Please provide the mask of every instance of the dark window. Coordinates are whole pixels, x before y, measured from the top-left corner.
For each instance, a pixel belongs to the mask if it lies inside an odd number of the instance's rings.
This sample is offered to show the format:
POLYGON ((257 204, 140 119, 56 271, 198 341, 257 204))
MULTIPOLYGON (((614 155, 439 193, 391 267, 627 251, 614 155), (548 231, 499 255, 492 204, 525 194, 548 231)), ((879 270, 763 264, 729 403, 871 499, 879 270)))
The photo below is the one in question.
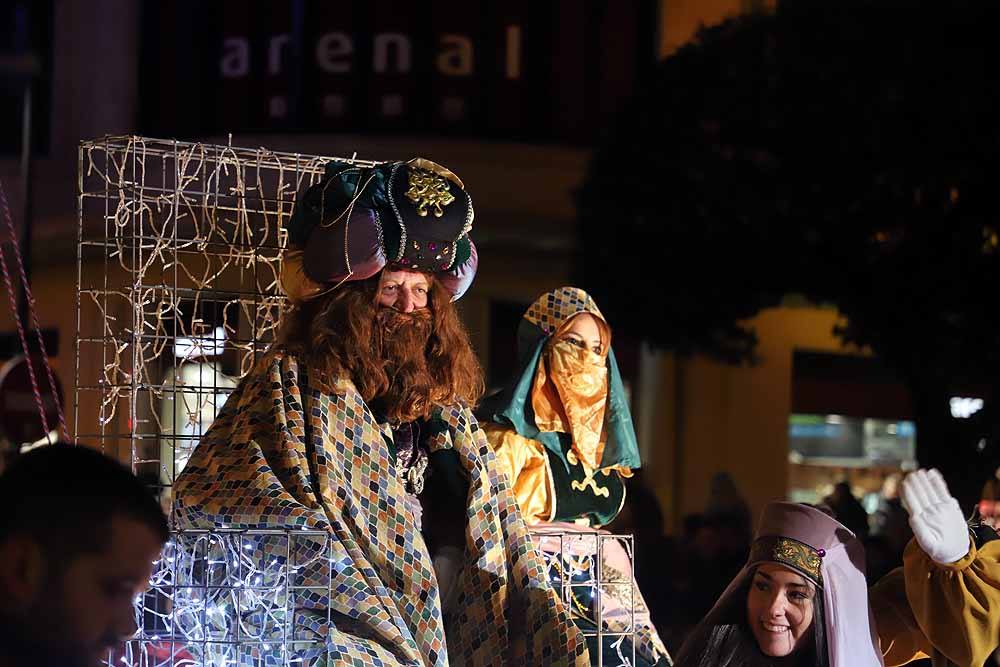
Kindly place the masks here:
POLYGON ((519 372, 517 353, 517 331, 523 315, 529 304, 503 301, 492 301, 490 308, 490 325, 488 364, 486 371, 488 391, 501 388, 511 381, 513 374, 519 372))
POLYGON ((0 3, 0 156, 18 155, 22 149, 22 121, 26 86, 30 81, 32 97, 32 146, 34 154, 46 154, 49 147, 51 100, 50 80, 53 33, 53 0, 22 0, 10 3, 0 3))

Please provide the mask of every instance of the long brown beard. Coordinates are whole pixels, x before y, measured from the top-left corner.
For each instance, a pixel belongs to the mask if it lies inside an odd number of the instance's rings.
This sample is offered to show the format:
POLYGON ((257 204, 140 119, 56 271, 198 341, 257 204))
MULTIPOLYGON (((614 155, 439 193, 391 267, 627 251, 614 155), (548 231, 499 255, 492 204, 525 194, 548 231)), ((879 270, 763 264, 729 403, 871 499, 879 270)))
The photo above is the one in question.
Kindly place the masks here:
POLYGON ((428 417, 435 401, 434 388, 440 384, 433 376, 427 364, 428 344, 431 336, 433 324, 430 311, 425 309, 403 314, 391 308, 383 307, 377 311, 373 343, 373 353, 381 362, 389 382, 388 388, 373 399, 390 423, 405 422, 428 417))
POLYGON ((340 377, 349 378, 369 406, 379 396, 388 407, 388 419, 398 422, 429 416, 434 406, 475 405, 484 390, 482 371, 450 297, 438 281, 432 279, 430 307, 414 314, 404 315, 376 306, 379 276, 348 284, 314 300, 298 305, 283 316, 277 342, 280 347, 303 358, 310 370, 310 383, 320 391, 336 393, 335 380, 340 377))

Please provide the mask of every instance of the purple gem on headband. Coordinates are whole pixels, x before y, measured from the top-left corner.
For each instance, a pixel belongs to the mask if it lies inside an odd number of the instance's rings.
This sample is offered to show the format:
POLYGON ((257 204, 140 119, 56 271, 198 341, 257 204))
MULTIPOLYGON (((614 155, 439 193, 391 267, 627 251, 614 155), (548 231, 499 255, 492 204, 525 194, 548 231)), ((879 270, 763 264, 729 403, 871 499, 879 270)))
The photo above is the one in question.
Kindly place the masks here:
POLYGON ((428 249, 431 251, 435 251, 437 246, 437 244, 433 242, 429 242, 428 245, 428 249))
POLYGON ((817 554, 820 558, 824 558, 826 555, 826 551, 823 549, 817 549, 817 554))

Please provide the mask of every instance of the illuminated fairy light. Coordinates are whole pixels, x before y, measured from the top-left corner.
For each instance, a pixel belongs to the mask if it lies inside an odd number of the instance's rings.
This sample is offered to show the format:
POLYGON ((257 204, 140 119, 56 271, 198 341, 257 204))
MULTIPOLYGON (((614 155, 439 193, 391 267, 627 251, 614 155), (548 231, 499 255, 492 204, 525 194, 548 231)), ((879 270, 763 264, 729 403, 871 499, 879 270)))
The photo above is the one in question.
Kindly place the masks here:
MULTIPOLYGON (((228 362, 233 381, 247 373, 273 338, 285 301, 277 282, 294 195, 323 176, 326 157, 132 137, 109 137, 80 146, 79 258, 100 258, 104 272, 83 273, 78 292, 78 357, 100 361, 77 370, 75 397, 77 427, 81 405, 93 412, 98 431, 81 439, 102 449, 127 441, 135 468, 156 466, 162 483, 168 487, 202 433, 200 423, 210 421, 228 396, 219 367, 228 362), (197 382, 185 382, 181 369, 197 362, 197 382), (220 310, 202 321, 198 303, 220 310), (159 408, 170 399, 171 420, 159 408)), ((223 525, 212 531, 177 531, 154 567, 150 590, 135 602, 136 636, 107 663, 133 667, 261 666, 314 664, 329 638, 308 633, 308 594, 326 588, 348 564, 336 559, 327 534, 306 528, 283 531, 236 530, 223 525)), ((583 581, 587 561, 568 555, 561 565, 581 579, 581 603, 598 609, 611 584, 583 581)), ((555 589, 570 592, 569 587, 554 573, 555 589)), ((330 625, 329 611, 323 611, 318 626, 330 625)), ((373 163, 346 158, 362 166, 373 163)))
MULTIPOLYGON (((331 591, 341 563, 333 553, 333 538, 322 530, 244 530, 230 529, 211 531, 176 531, 155 563, 148 592, 138 597, 135 604, 136 636, 126 644, 123 655, 110 656, 106 664, 127 667, 257 667, 261 665, 309 665, 326 650, 326 637, 305 637, 305 612, 296 606, 318 590, 331 591)), ((564 533, 558 551, 542 550, 551 583, 560 594, 573 616, 593 622, 604 597, 617 586, 631 585, 631 581, 608 581, 599 571, 594 538, 622 540, 621 536, 589 535, 590 543, 582 543, 578 533, 564 533)), ((605 625, 599 630, 583 628, 584 635, 605 637, 603 665, 635 665, 629 641, 635 639, 635 628, 627 624, 605 625)), ((330 621, 320 613, 320 627, 330 621)), ((625 547, 631 556, 630 537, 625 547)))
POLYGON ((305 592, 325 589, 329 596, 330 564, 336 561, 331 554, 331 537, 323 531, 177 531, 155 564, 149 591, 136 602, 136 621, 139 630, 117 663, 138 667, 170 667, 226 664, 240 667, 261 664, 260 656, 273 656, 285 663, 302 664, 301 655, 316 655, 323 651, 325 638, 303 636, 306 626, 301 608, 305 592), (303 572, 313 579, 327 581, 322 587, 306 586, 298 580, 303 572))
MULTIPOLYGON (((321 179, 329 157, 129 136, 109 137, 80 143, 79 155, 78 262, 101 264, 103 271, 82 271, 77 293, 78 357, 97 362, 78 367, 74 385, 74 431, 81 441, 101 448, 114 447, 123 436, 129 441, 133 466, 157 467, 162 485, 169 485, 239 379, 247 373, 273 339, 286 300, 278 285, 282 252, 287 240, 286 224, 297 192, 321 179)), ((372 166, 373 162, 340 157, 357 165, 372 166)))
POLYGON ((214 329, 211 337, 190 337, 182 336, 175 338, 174 349, 174 356, 184 359, 190 359, 198 357, 219 356, 226 350, 225 327, 219 326, 214 329))
POLYGON ((959 419, 967 419, 984 408, 984 400, 980 398, 964 397, 952 397, 949 402, 950 409, 952 417, 959 419))

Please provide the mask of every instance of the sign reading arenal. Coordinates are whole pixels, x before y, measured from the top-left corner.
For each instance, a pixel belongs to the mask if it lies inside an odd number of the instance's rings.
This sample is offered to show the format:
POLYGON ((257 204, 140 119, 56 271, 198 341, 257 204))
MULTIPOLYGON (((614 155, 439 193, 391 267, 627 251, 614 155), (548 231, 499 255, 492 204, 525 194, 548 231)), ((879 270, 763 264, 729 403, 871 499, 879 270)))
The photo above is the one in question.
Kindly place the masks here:
POLYGON ((366 0, 254 2, 228 0, 206 3, 187 0, 167 3, 146 1, 143 33, 142 116, 144 132, 172 136, 191 136, 229 132, 334 132, 397 131, 519 140, 589 143, 628 98, 642 72, 654 62, 655 1, 647 0, 512 0, 503 2, 366 0))

